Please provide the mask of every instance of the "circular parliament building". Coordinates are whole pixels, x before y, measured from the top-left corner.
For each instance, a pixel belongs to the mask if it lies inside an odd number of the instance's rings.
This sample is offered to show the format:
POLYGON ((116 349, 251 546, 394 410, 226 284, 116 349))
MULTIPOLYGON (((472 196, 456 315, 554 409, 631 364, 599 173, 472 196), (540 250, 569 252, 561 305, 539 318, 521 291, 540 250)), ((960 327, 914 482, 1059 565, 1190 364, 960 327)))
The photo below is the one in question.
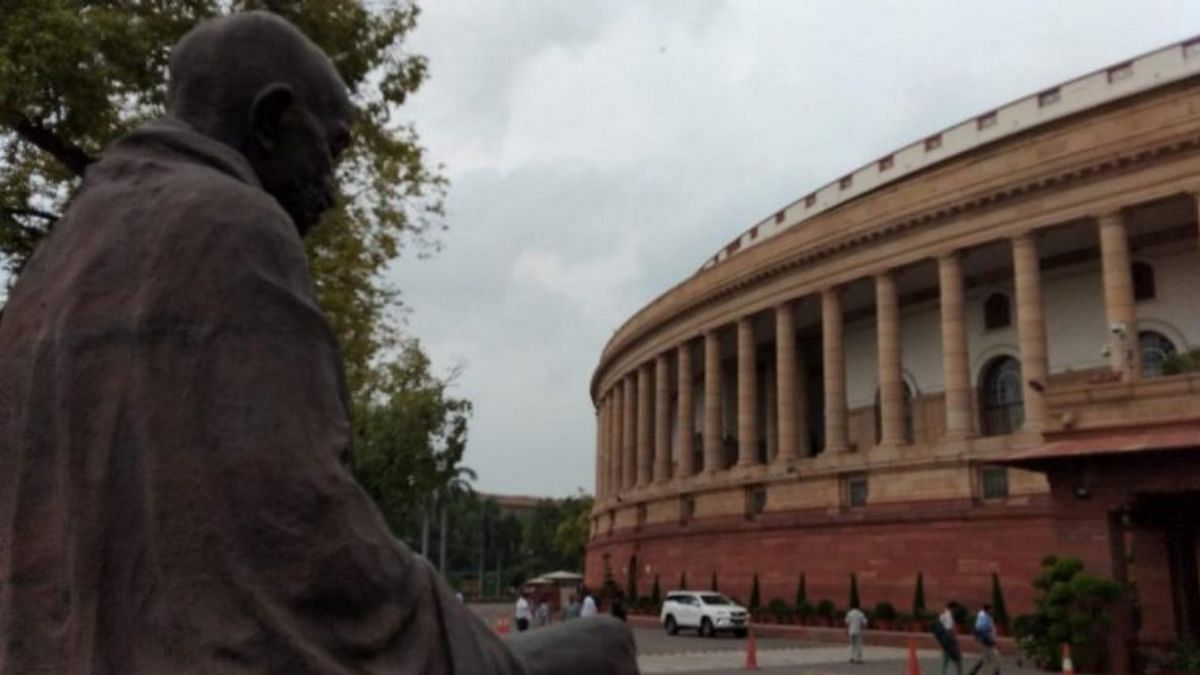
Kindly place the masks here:
POLYGON ((631 573, 644 594, 657 576, 665 590, 683 576, 704 588, 715 574, 721 589, 746 599, 756 574, 763 599, 793 599, 802 573, 810 601, 828 598, 844 609, 853 573, 865 605, 886 601, 908 609, 920 573, 930 609, 952 599, 973 607, 990 600, 995 573, 1011 615, 1032 608, 1032 582, 1047 554, 1079 556, 1093 573, 1135 584, 1141 619, 1123 627, 1145 642, 1165 643, 1200 632, 1197 536, 1200 490, 1200 252, 1197 218, 1200 186, 1200 43, 1199 39, 1167 47, 1011 102, 883 156, 803 196, 741 233, 688 277, 628 318, 605 346, 590 385, 597 419, 596 490, 586 581, 627 586, 631 573))

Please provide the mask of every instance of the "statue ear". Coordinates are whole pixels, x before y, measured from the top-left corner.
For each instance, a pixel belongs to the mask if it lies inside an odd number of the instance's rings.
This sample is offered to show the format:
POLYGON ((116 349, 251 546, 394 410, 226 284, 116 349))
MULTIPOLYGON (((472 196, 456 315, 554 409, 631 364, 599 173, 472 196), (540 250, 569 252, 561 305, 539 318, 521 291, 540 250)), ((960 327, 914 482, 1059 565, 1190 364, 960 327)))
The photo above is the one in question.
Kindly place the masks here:
POLYGON ((284 118, 294 101, 293 88, 288 84, 277 82, 266 86, 257 93, 251 105, 249 124, 249 132, 262 148, 271 149, 279 136, 284 118))

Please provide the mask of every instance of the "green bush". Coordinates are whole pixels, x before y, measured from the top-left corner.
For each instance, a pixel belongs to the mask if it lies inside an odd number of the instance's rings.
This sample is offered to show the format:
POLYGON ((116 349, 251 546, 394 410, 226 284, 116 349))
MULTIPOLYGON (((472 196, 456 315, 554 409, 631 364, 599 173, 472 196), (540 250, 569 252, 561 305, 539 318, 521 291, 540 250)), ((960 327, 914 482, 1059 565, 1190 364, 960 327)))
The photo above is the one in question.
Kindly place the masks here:
POLYGON ((1014 627, 1014 633, 1021 648, 1035 664, 1047 669, 1060 670, 1061 645, 1069 642, 1077 671, 1104 672, 1105 634, 1112 622, 1111 611, 1122 594, 1122 588, 1117 582, 1083 573, 1084 565, 1078 558, 1068 557, 1060 559, 1050 556, 1043 561, 1043 571, 1033 582, 1036 593, 1033 613, 1017 617, 1014 627))
POLYGON ((964 627, 969 627, 971 618, 969 611, 963 604, 953 599, 951 602, 952 607, 951 612, 954 622, 957 626, 964 627))
POLYGON ((875 605, 873 612, 873 618, 880 621, 895 621, 897 617, 897 612, 893 604, 884 600, 875 605))
POLYGON ((657 607, 660 603, 662 594, 661 593, 659 575, 656 574, 653 581, 651 592, 649 597, 653 605, 657 607))
POLYGON ((634 603, 639 596, 637 586, 637 561, 636 556, 630 556, 627 567, 627 576, 625 594, 627 602, 634 603))
POLYGON ((993 620, 998 626, 1009 627, 1009 619, 1003 594, 998 576, 994 571, 992 577, 991 603, 993 620))
POLYGON ((719 592, 719 590, 716 571, 715 570, 712 574, 710 585, 710 589, 714 592, 719 592))
POLYGON ((812 619, 816 614, 816 608, 811 602, 804 600, 796 609, 796 613, 799 618, 806 621, 812 619))
POLYGON ((1200 370, 1200 349, 1194 349, 1190 351, 1173 354, 1165 358, 1162 362, 1162 373, 1165 375, 1170 375, 1200 370))
POLYGON ((1188 641, 1184 641, 1175 645, 1172 650, 1168 667, 1175 672, 1186 673, 1200 673, 1200 651, 1195 644, 1188 641))
POLYGON ((808 601, 805 576, 802 572, 799 577, 795 601, 795 607, 799 612, 799 608, 808 601))
POLYGON ((754 572, 752 583, 748 609, 752 612, 758 611, 761 607, 760 591, 758 575, 754 572))
POLYGON ((831 600, 825 599, 818 602, 816 606, 816 614, 820 617, 830 619, 835 619, 837 616, 837 607, 831 600))
POLYGON ((917 617, 923 617, 927 615, 923 579, 923 573, 918 572, 914 594, 912 609, 913 615, 917 617))
POLYGON ((849 607, 852 608, 861 608, 861 605, 856 574, 852 573, 850 577, 850 584, 849 607))
POLYGON ((787 602, 787 601, 781 598, 773 598, 768 605, 768 612, 774 617, 776 621, 782 623, 794 612, 787 602))
POLYGON ((687 580, 686 571, 681 572, 679 581, 678 590, 687 590, 687 580))

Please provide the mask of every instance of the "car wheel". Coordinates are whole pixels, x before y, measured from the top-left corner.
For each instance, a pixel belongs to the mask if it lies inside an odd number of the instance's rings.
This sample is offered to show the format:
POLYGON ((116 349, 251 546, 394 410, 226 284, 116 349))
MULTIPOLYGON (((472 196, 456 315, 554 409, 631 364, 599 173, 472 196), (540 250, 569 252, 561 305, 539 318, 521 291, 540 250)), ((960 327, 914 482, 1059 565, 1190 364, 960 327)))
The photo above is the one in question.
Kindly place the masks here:
POLYGON ((664 623, 664 627, 666 631, 669 635, 676 635, 678 632, 678 626, 675 619, 672 615, 668 615, 664 623))
POLYGON ((703 618, 699 628, 699 635, 703 637, 715 637, 715 632, 713 626, 709 618, 703 618))
POLYGON ((733 631, 735 636, 738 638, 745 638, 747 635, 747 629, 737 629, 733 631))

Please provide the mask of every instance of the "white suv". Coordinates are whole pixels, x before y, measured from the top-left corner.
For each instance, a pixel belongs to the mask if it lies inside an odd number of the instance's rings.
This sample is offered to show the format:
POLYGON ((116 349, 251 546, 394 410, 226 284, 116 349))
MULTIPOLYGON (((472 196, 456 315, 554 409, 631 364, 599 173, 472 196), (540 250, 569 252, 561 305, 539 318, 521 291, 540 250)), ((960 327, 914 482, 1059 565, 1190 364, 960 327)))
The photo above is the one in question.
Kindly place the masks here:
POLYGON ((748 631, 748 611, 720 593, 709 591, 672 591, 667 594, 663 603, 660 618, 663 626, 669 634, 674 635, 681 628, 695 628, 701 636, 711 637, 718 631, 731 631, 738 637, 744 637, 748 631))

